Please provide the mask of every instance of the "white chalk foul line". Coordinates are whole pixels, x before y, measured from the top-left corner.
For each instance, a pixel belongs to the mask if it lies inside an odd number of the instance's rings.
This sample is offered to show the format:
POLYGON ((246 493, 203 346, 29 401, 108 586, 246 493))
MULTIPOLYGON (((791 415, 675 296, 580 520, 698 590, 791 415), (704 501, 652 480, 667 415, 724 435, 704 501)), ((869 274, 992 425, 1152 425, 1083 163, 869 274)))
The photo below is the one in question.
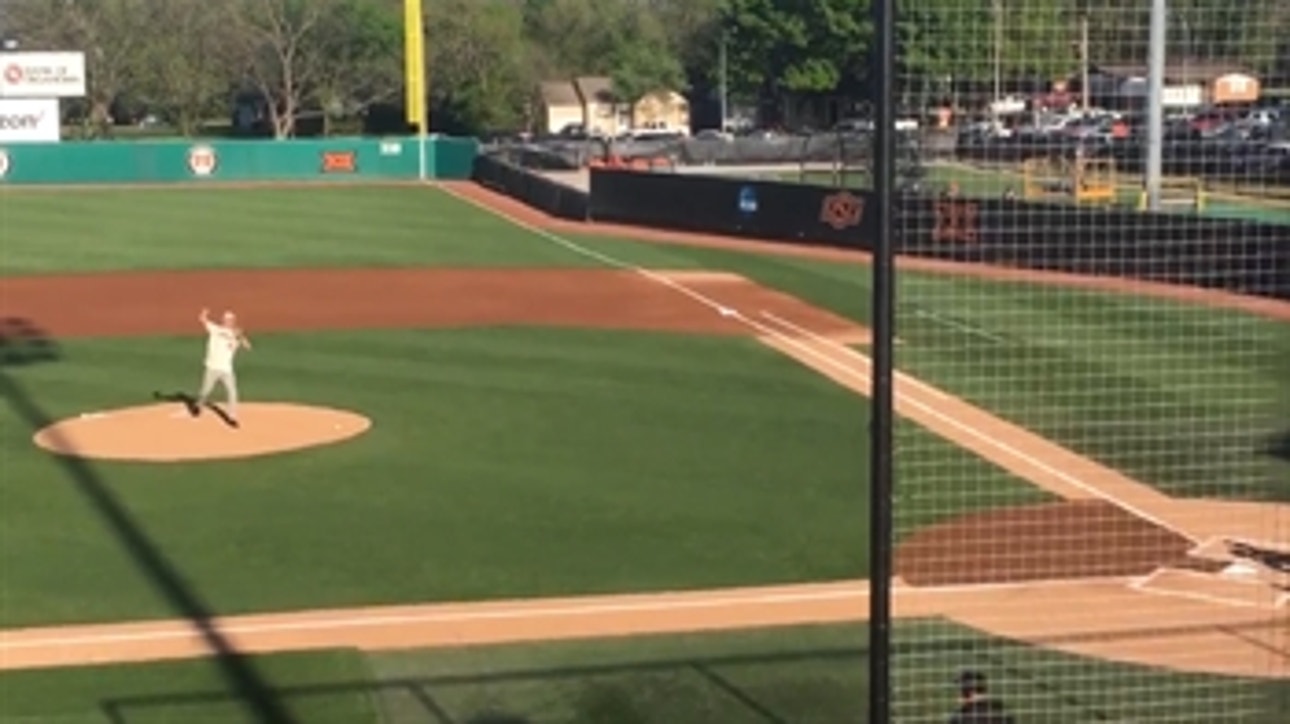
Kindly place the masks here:
MULTIPOLYGON (((761 315, 765 318, 825 346, 834 348, 846 355, 859 355, 854 349, 838 341, 819 334, 762 309, 761 315)), ((949 399, 950 395, 941 390, 899 371, 894 371, 894 378, 905 384, 922 389, 923 391, 940 399, 949 399)), ((870 359, 860 354, 861 361, 868 363, 870 359)), ((866 379, 871 379, 871 375, 866 375, 866 379)))
POLYGON ((957 320, 927 309, 916 309, 915 315, 932 321, 943 326, 983 339, 995 344, 1009 344, 1008 340, 983 328, 957 320))
MULTIPOLYGON (((951 416, 946 415, 933 407, 909 396, 898 396, 900 404, 907 404, 930 416, 983 443, 1038 469, 1139 518, 1184 537, 1195 546, 1199 545, 1198 539, 1193 535, 1151 513, 1129 503, 1066 472, 1047 464, 1007 443, 989 436, 951 416)), ((832 347, 842 354, 854 356, 866 364, 871 364, 871 360, 861 353, 843 344, 811 332, 763 311, 763 315, 784 325, 797 328, 799 332, 810 336, 821 344, 832 347)), ((895 375, 898 382, 918 388, 940 399, 950 399, 950 395, 922 381, 897 371, 895 375)))
POLYGON ((1204 593, 1156 587, 1144 584, 1138 585, 1131 584, 1131 588, 1140 593, 1157 596, 1192 600, 1204 603, 1231 607, 1244 608, 1267 609, 1276 608, 1275 602, 1270 603, 1263 603, 1256 601, 1218 596, 1204 593))
MULTIPOLYGON (((215 622, 217 630, 223 635, 244 635, 314 631, 323 631, 423 624, 545 619, 633 613, 667 613, 690 610, 811 603, 867 598, 867 591, 847 590, 843 591, 815 591, 747 596, 718 596, 693 600, 649 601, 534 607, 519 606, 494 610, 430 611, 419 614, 391 614, 357 615, 291 620, 285 616, 282 620, 259 623, 239 623, 235 619, 223 624, 215 622)), ((8 641, 0 637, 0 652, 52 646, 79 646, 188 639, 199 635, 193 624, 174 622, 154 629, 58 637, 45 637, 8 641)))
MULTIPOLYGON (((868 380, 870 375, 855 370, 778 331, 756 322, 738 311, 663 275, 590 249, 472 198, 462 195, 443 185, 437 185, 441 190, 453 197, 584 257, 595 259, 608 266, 636 273, 673 289, 718 312, 725 317, 732 318, 760 332, 776 339, 849 374, 868 380)), ((955 429, 1076 488, 1113 505, 1133 515, 1195 543, 1196 537, 1159 517, 1050 465, 1004 442, 993 438, 919 401, 905 398, 905 402, 955 429)), ((828 344, 866 363, 872 364, 868 357, 844 345, 822 338, 828 344)))
MULTIPOLYGON (((857 605, 869 600, 868 582, 856 580, 855 587, 842 590, 812 590, 735 594, 715 589, 705 598, 702 591, 678 594, 678 599, 657 600, 669 594, 646 595, 635 601, 588 603, 569 602, 561 605, 493 607, 488 603, 472 604, 473 609, 450 611, 427 610, 419 613, 380 613, 378 608, 370 613, 313 617, 308 611, 291 614, 264 614, 262 622, 249 622, 235 618, 212 621, 213 627, 225 636, 335 631, 400 626, 516 620, 522 621, 622 614, 666 614, 684 611, 856 601, 857 605)), ((194 623, 185 621, 156 622, 151 628, 137 623, 103 624, 101 632, 76 635, 25 636, 22 630, 0 633, 0 657, 7 652, 53 647, 64 648, 190 640, 201 636, 194 623), (112 632, 114 626, 130 629, 112 632)), ((898 585, 892 589, 897 599, 908 597, 979 595, 985 593, 1084 586, 1110 582, 1124 582, 1116 577, 915 587, 898 585)), ((867 609, 857 608, 855 620, 867 618, 867 609)), ((816 619, 807 612, 803 612, 803 623, 816 619)), ((442 607, 457 607, 461 605, 445 603, 442 607)))

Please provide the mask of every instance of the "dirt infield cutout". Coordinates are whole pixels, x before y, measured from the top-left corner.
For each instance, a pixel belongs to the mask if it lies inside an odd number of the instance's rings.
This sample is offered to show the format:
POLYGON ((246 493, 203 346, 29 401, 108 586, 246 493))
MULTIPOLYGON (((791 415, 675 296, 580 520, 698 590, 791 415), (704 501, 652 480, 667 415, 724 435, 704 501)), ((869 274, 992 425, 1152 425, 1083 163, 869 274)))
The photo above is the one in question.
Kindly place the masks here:
POLYGON ((87 413, 60 421, 38 431, 33 438, 35 444, 53 453, 80 458, 167 463, 261 456, 338 443, 364 434, 373 424, 366 417, 346 411, 284 403, 252 403, 240 405, 238 426, 234 427, 215 410, 206 410, 194 417, 181 403, 157 404, 87 413))

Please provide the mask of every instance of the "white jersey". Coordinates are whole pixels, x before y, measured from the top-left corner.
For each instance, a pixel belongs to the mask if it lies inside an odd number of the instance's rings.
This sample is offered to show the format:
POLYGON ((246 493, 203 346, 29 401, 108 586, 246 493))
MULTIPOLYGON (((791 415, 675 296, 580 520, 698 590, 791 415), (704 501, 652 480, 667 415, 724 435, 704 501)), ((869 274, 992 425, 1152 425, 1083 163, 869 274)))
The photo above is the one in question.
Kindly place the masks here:
POLYGON ((206 323, 208 336, 205 363, 205 368, 218 372, 233 373, 233 359, 239 347, 239 341, 236 333, 233 329, 214 323, 206 323))

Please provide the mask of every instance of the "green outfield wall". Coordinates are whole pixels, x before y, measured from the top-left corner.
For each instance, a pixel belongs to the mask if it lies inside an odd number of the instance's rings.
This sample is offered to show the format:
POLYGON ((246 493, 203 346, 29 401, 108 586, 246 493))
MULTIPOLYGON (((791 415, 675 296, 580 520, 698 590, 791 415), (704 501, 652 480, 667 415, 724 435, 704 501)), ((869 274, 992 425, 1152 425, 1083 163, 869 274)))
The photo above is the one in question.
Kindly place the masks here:
POLYGON ((478 147, 476 139, 435 137, 424 139, 402 137, 394 138, 340 138, 297 140, 168 140, 119 142, 109 141, 0 144, 0 185, 262 182, 294 181, 366 181, 415 180, 423 174, 430 179, 468 179, 478 147))

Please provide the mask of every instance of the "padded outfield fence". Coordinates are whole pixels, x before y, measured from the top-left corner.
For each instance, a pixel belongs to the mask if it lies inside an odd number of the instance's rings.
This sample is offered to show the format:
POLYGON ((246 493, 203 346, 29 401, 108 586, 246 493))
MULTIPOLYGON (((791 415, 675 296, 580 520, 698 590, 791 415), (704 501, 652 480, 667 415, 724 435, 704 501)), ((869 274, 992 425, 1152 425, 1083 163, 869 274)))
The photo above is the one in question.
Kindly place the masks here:
MULTIPOLYGON (((1100 275, 1143 281, 1180 283, 1232 292, 1290 300, 1290 225, 1223 218, 1207 218, 1167 212, 1141 212, 1128 208, 1084 208, 1071 205, 988 198, 903 195, 898 201, 896 247, 904 255, 1040 270, 1100 275)), ((620 223, 785 242, 872 250, 875 239, 874 192, 801 183, 697 174, 591 169, 589 190, 585 192, 489 154, 476 160, 474 177, 480 182, 562 219, 620 223)))
POLYGON ((479 145, 474 139, 431 137, 424 141, 411 137, 375 138, 336 137, 323 140, 169 140, 118 142, 17 143, 0 145, 0 186, 108 184, 150 184, 234 182, 385 181, 468 177, 479 145))

